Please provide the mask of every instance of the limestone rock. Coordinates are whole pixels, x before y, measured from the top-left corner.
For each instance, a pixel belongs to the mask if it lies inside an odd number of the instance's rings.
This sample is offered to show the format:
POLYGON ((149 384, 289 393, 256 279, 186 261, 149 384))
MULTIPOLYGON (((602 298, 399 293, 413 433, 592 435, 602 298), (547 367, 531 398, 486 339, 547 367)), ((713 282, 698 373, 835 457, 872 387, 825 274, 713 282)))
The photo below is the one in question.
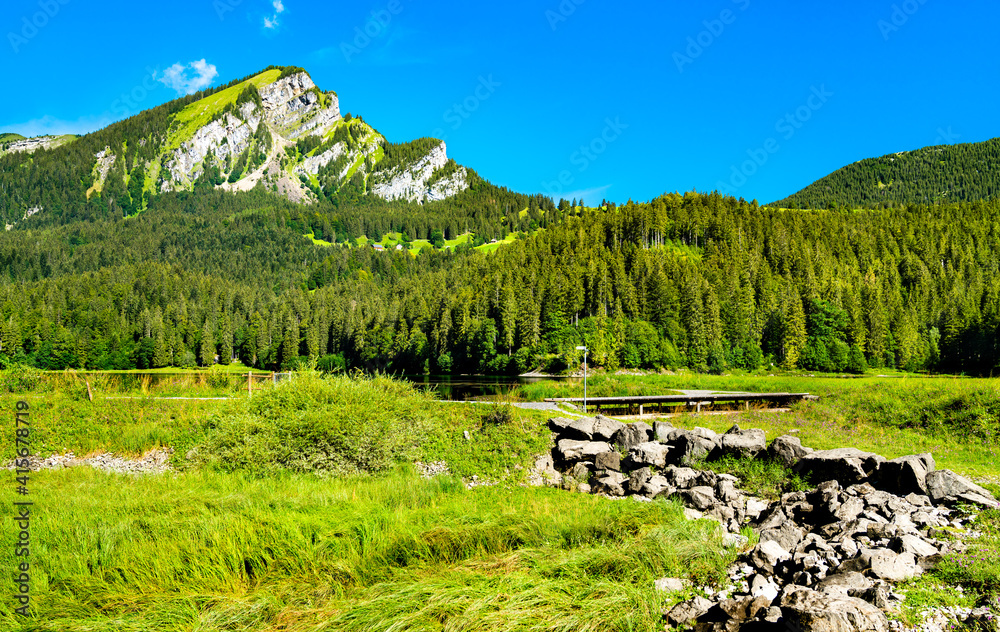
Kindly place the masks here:
POLYGON ((802 447, 800 438, 789 435, 783 435, 773 440, 767 450, 767 455, 771 458, 781 463, 786 467, 791 468, 795 466, 801 459, 815 451, 810 448, 802 447))
POLYGON ((599 415, 594 420, 592 432, 592 438, 599 441, 612 442, 615 436, 624 426, 621 422, 599 415))
POLYGON ((653 423, 654 435, 654 440, 664 443, 669 442, 671 438, 670 434, 676 430, 676 429, 673 425, 667 422, 658 422, 653 423))
POLYGON ((652 466, 660 468, 666 466, 667 455, 669 451, 669 447, 657 442, 646 442, 632 447, 630 451, 630 456, 633 463, 640 466, 652 466))
POLYGON ((687 586, 687 582, 681 579, 675 578, 662 578, 654 581, 654 587, 657 591, 670 593, 683 591, 687 586))
POLYGON ((691 600, 679 604, 672 609, 667 616, 668 621, 670 625, 677 626, 685 625, 693 622, 711 609, 713 604, 705 598, 699 596, 691 600))
POLYGON ((615 472, 611 472, 603 476, 592 482, 592 488, 595 493, 603 493, 612 496, 625 496, 624 484, 628 479, 622 474, 615 472))
POLYGON ((671 462, 683 465, 689 465, 696 461, 707 457, 711 451, 715 449, 716 445, 715 441, 693 433, 686 431, 679 434, 674 433, 675 437, 670 443, 672 448, 671 457, 671 462))
POLYGON ((796 629, 806 632, 885 632, 889 625, 886 616, 876 607, 860 599, 826 594, 807 589, 800 589, 786 592, 782 597, 780 604, 785 621, 796 629))
POLYGON ((926 478, 927 474, 935 470, 935 462, 932 455, 926 453, 919 455, 904 456, 884 463, 879 470, 879 488, 903 496, 909 494, 927 494, 926 478))
POLYGON ((780 563, 791 559, 791 554, 776 542, 772 540, 759 542, 750 555, 750 563, 760 570, 769 574, 773 574, 776 567, 780 563))
POLYGON ((448 162, 446 144, 442 141, 425 156, 412 163, 401 165, 389 171, 375 171, 372 175, 369 185, 373 194, 389 201, 396 200, 403 200, 420 203, 444 199, 468 188, 467 173, 464 168, 460 168, 450 177, 431 185, 429 183, 435 172, 445 167, 448 162))
POLYGON ((938 504, 955 502, 961 494, 972 494, 996 502, 991 493, 961 476, 949 470, 937 470, 928 473, 926 477, 927 493, 933 503, 938 504))
POLYGON ((814 452, 803 457, 796 465, 794 469, 797 473, 805 475, 815 483, 834 480, 843 485, 849 485, 862 482, 878 472, 880 465, 885 462, 884 457, 852 448, 841 448, 837 449, 814 452))
POLYGON ((629 450, 638 445, 648 442, 652 439, 652 428, 646 424, 641 422, 635 422, 625 426, 615 435, 614 442, 620 444, 624 450, 629 450))
POLYGON ((560 434, 569 426, 575 422, 575 419, 569 418, 557 417, 548 419, 548 426, 552 431, 560 434))
POLYGON ((712 455, 713 459, 731 456, 738 458, 753 458, 766 449, 766 436, 763 430, 754 429, 742 430, 738 426, 734 426, 731 430, 718 439, 718 446, 712 455))
POLYGON ((706 511, 715 507, 718 502, 714 495, 714 490, 710 487, 695 487, 691 489, 683 491, 680 494, 686 505, 690 506, 700 511, 706 511))
POLYGON ((563 430, 562 435, 564 438, 585 441, 589 441, 593 440, 595 420, 592 418, 581 418, 575 420, 563 430))
POLYGON ((816 590, 830 594, 836 594, 847 595, 852 590, 866 590, 872 587, 872 582, 859 572, 844 571, 836 573, 827 577, 819 582, 816 587, 816 590))
POLYGON ((875 577, 894 582, 900 582, 915 578, 923 572, 921 567, 917 565, 914 555, 910 553, 903 553, 899 554, 887 549, 877 549, 862 552, 859 557, 844 563, 841 567, 844 570, 869 573, 875 577))
POLYGON ((940 552, 937 547, 931 544, 922 538, 911 534, 905 534, 894 538, 890 544, 891 549, 899 553, 909 553, 918 558, 934 556, 940 552))
POLYGON ((583 460, 593 460, 600 454, 612 451, 612 447, 607 443, 597 442, 580 441, 568 439, 561 439, 557 445, 557 451, 562 461, 569 462, 573 462, 583 460))
POLYGON ((619 453, 612 451, 597 454, 594 463, 595 469, 600 470, 621 471, 621 456, 619 453))

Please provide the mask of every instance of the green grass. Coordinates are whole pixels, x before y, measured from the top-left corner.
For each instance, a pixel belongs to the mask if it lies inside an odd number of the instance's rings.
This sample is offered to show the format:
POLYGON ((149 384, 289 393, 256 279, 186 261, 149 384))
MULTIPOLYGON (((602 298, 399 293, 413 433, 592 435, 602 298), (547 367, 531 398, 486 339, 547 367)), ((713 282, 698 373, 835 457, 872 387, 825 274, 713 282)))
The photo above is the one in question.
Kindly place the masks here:
MULTIPOLYGON (((0 621, 5 629, 57 631, 305 630, 662 630, 661 611, 681 598, 652 590, 655 578, 678 575, 702 584, 719 582, 736 553, 723 551, 714 522, 685 522, 679 504, 619 502, 549 490, 495 487, 467 491, 451 477, 422 481, 405 468, 382 478, 322 480, 307 475, 261 479, 210 472, 143 478, 105 475, 94 471, 57 471, 33 475, 31 484, 36 513, 32 523, 33 618, 15 619, 11 599, 0 600, 0 621)), ((2 567, 13 568, 13 545, 0 549, 2 567)), ((12 575, 3 573, 0 590, 13 594, 12 575)), ((14 499, 9 486, 3 486, 0 497, 7 506, 14 499)))
MULTIPOLYGON (((342 376, 324 380, 304 373, 277 389, 264 382, 255 388, 254 399, 247 401, 246 379, 238 374, 217 373, 168 376, 159 382, 125 373, 88 375, 30 372, 23 375, 6 373, 0 378, 0 391, 18 391, 0 395, 0 410, 14 411, 17 400, 29 402, 33 429, 33 453, 43 456, 71 451, 80 456, 102 451, 135 457, 155 448, 174 447, 174 464, 188 468, 187 451, 199 445, 203 461, 213 462, 221 469, 261 472, 278 471, 334 471, 341 462, 327 453, 321 459, 313 447, 322 440, 325 451, 340 445, 348 463, 364 463, 366 471, 385 471, 394 459, 448 462, 454 473, 467 477, 476 474, 498 480, 522 481, 535 456, 549 450, 545 412, 514 410, 509 424, 488 423, 488 407, 434 402, 433 396, 406 383, 381 378, 353 380, 342 376), (231 401, 166 400, 162 397, 230 397, 231 401), (87 380, 95 400, 88 397, 87 380)), ((0 459, 13 459, 15 449, 10 436, 0 434, 0 459)))
POLYGON ((450 240, 445 240, 445 249, 452 249, 464 244, 472 240, 473 235, 471 232, 459 235, 456 239, 450 240))
MULTIPOLYGON (((177 474, 153 477, 110 476, 84 468, 31 475, 34 617, 15 620, 10 599, 0 600, 0 629, 56 631, 225 630, 306 632, 351 630, 528 630, 549 631, 662 630, 662 612, 685 596, 655 593, 651 583, 664 575, 688 578, 700 585, 720 583, 736 552, 723 550, 712 521, 688 522, 675 502, 637 503, 521 486, 527 466, 550 445, 545 413, 490 406, 442 404, 412 386, 380 377, 357 379, 301 374, 291 383, 231 402, 168 402, 150 399, 88 401, 79 376, 4 372, 0 389, 29 391, 0 395, 0 408, 12 413, 17 399, 30 401, 35 451, 109 451, 137 455, 155 446, 174 446, 177 474), (445 460, 455 475, 494 479, 496 486, 468 491, 456 478, 418 479, 407 462, 445 460), (192 447, 209 458, 184 459, 192 447)), ((734 416, 690 415, 672 420, 678 425, 726 429, 734 423, 765 429, 770 437, 793 431, 815 448, 853 445, 889 456, 932 450, 940 466, 974 474, 996 474, 994 445, 950 428, 984 428, 998 390, 989 380, 683 376, 641 378, 604 377, 593 383, 599 393, 660 392, 667 387, 730 390, 813 391, 824 399, 798 405, 788 415, 752 411, 734 416)), ((976 528, 982 534, 968 555, 947 558, 938 571, 908 586, 908 618, 923 604, 964 605, 995 594, 1000 582, 1000 512, 985 512, 976 528), (964 595, 940 585, 963 586, 964 595)), ((711 467, 738 476, 745 487, 764 497, 802 487, 803 482, 773 463, 726 460, 711 467)), ((99 395, 133 390, 124 373, 94 376, 99 395)), ((185 377, 190 392, 205 392, 233 376, 220 372, 214 377, 185 377)), ((0 566, 13 569, 13 541, 0 546, 0 566)), ((524 386, 524 392, 572 391, 573 385, 524 386)), ((139 384, 139 394, 155 395, 180 386, 139 384)), ((0 457, 13 456, 11 432, 0 434, 0 457)), ((14 485, 0 486, 0 502, 12 506, 14 485)), ((0 577, 0 593, 13 594, 12 574, 0 577)))
POLYGON ((314 245, 322 246, 326 247, 330 247, 334 245, 333 243, 325 240, 316 239, 314 233, 310 233, 303 236, 310 239, 314 245))
POLYGON ((763 459, 737 458, 728 456, 720 460, 709 462, 700 462, 693 465, 696 469, 712 470, 718 473, 730 474, 740 479, 739 488, 748 492, 752 495, 770 500, 778 500, 783 493, 798 491, 807 491, 814 487, 780 463, 775 461, 763 459))
POLYGON ((506 236, 505 238, 494 243, 485 244, 476 248, 476 250, 487 253, 493 252, 505 245, 509 245, 513 243, 517 240, 517 236, 514 232, 506 236))
POLYGON ((24 140, 27 138, 19 134, 13 133, 0 133, 0 143, 14 142, 24 140))
POLYGON ((235 103, 239 96, 249 83, 259 88, 272 83, 277 80, 280 75, 281 71, 277 69, 272 69, 252 78, 247 81, 213 94, 190 105, 176 115, 173 123, 179 126, 170 136, 164 150, 171 151, 179 147, 181 142, 188 140, 202 127, 208 124, 214 115, 220 112, 227 106, 235 103))
POLYGON ((947 554, 939 565, 929 573, 900 587, 906 598, 898 618, 911 626, 920 623, 922 609, 931 608, 954 607, 974 608, 986 604, 992 605, 995 613, 1000 603, 1000 510, 987 510, 979 514, 971 527, 978 534, 966 542, 971 546, 966 552, 947 554))

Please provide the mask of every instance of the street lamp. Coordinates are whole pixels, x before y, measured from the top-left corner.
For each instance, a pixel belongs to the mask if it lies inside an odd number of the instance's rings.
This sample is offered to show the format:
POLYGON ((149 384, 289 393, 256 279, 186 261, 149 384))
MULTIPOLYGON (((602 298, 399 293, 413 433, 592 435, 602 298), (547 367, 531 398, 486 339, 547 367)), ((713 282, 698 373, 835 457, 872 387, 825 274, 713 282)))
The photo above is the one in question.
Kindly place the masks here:
POLYGON ((587 356, 589 349, 585 346, 577 346, 575 350, 584 351, 584 367, 585 371, 584 380, 584 413, 588 412, 587 411, 587 356))

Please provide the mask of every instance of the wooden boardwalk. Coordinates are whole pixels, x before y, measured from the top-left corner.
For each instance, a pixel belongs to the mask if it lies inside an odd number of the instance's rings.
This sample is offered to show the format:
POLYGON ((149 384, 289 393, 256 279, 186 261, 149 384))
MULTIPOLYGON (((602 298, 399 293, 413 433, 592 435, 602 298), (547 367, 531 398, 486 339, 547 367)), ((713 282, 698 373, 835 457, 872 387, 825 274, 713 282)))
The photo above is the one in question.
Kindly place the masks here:
MULTIPOLYGON (((674 414, 685 412, 706 412, 748 410, 752 407, 759 407, 769 409, 784 408, 793 403, 803 401, 817 401, 819 397, 806 393, 733 393, 711 392, 692 392, 678 395, 603 397, 586 398, 588 412, 606 412, 623 415, 674 414)), ((580 406, 584 403, 584 398, 551 398, 544 401, 552 403, 569 403, 580 406)))

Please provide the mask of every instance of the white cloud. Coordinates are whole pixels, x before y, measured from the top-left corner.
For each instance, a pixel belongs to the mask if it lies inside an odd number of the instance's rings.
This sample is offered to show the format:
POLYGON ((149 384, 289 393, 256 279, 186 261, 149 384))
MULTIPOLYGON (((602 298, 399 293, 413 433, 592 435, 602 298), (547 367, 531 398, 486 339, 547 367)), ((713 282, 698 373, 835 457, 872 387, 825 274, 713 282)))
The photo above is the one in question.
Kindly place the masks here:
POLYGON ((279 27, 278 15, 283 13, 285 10, 285 5, 283 4, 283 0, 274 0, 272 2, 275 12, 271 18, 264 16, 264 28, 273 30, 279 27))
POLYGON ((166 69, 161 77, 157 77, 157 80, 171 88, 181 95, 191 94, 208 87, 219 74, 215 65, 208 64, 204 58, 185 65, 177 63, 166 69))

